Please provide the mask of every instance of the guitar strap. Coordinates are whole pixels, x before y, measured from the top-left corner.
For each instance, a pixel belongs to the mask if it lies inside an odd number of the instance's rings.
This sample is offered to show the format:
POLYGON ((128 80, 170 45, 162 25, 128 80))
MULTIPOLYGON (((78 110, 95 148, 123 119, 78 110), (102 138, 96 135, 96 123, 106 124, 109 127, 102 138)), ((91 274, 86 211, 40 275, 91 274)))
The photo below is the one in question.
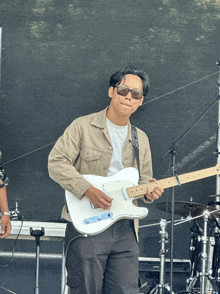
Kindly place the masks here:
POLYGON ((135 126, 131 125, 132 135, 132 144, 134 152, 134 153, 137 163, 139 175, 140 180, 141 178, 140 167, 139 152, 139 146, 138 139, 137 130, 135 126))

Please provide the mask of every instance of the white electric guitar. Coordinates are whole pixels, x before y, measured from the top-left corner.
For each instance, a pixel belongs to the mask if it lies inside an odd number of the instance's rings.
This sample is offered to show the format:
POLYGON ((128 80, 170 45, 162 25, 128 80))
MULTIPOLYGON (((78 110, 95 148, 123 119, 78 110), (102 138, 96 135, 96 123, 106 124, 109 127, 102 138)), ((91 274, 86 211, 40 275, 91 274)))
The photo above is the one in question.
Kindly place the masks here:
POLYGON ((81 200, 70 192, 66 190, 65 193, 68 210, 70 214, 71 220, 76 230, 83 234, 92 235, 101 233, 117 221, 121 219, 140 219, 146 217, 148 213, 148 209, 145 207, 138 207, 133 204, 133 200, 142 197, 149 190, 151 193, 155 187, 161 187, 164 189, 172 187, 216 175, 220 173, 220 164, 218 164, 214 167, 205 169, 180 175, 177 177, 174 176, 169 178, 146 184, 138 185, 139 176, 137 170, 132 167, 126 168, 117 173, 113 176, 109 177, 104 177, 92 175, 84 175, 83 177, 95 187, 100 190, 113 199, 111 208, 107 210, 95 207, 90 201, 88 197, 84 196, 81 200))

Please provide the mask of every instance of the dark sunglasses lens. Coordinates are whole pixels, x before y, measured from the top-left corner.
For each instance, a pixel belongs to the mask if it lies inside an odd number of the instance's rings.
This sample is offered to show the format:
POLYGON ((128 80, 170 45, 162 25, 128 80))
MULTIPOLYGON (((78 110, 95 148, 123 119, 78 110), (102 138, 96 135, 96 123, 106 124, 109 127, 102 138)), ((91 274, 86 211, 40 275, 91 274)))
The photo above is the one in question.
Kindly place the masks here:
POLYGON ((143 94, 142 93, 142 92, 134 90, 130 92, 132 93, 131 94, 132 98, 137 99, 141 99, 143 94))
POLYGON ((117 92, 119 95, 126 96, 128 94, 129 90, 128 88, 124 87, 122 87, 118 86, 117 88, 117 92))
POLYGON ((143 93, 139 91, 135 90, 131 90, 129 88, 120 86, 117 86, 117 93, 120 95, 125 96, 131 91, 131 94, 132 98, 137 99, 141 99, 143 95, 143 93))

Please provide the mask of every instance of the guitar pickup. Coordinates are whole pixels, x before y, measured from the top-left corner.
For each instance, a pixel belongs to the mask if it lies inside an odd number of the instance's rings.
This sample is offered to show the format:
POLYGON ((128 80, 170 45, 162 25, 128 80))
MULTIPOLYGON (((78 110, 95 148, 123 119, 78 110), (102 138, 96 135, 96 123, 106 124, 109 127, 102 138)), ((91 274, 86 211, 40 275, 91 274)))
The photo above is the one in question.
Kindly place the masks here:
POLYGON ((108 213, 103 213, 103 214, 91 217, 83 220, 84 224, 89 224, 94 223, 108 219, 112 218, 113 217, 113 213, 111 212, 106 212, 108 213))

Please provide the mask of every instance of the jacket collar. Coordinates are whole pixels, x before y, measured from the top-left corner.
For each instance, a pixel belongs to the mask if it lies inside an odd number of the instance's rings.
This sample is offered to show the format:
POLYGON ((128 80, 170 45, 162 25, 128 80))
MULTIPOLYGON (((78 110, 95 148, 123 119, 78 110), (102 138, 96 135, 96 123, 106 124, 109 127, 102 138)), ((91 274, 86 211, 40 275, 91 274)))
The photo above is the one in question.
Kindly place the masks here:
MULTIPOLYGON (((92 120, 91 120, 90 124, 103 129, 107 130, 106 121, 106 115, 108 107, 103 110, 99 112, 94 115, 92 120)), ((130 119, 128 122, 128 140, 132 141, 132 137, 131 126, 130 119)))

